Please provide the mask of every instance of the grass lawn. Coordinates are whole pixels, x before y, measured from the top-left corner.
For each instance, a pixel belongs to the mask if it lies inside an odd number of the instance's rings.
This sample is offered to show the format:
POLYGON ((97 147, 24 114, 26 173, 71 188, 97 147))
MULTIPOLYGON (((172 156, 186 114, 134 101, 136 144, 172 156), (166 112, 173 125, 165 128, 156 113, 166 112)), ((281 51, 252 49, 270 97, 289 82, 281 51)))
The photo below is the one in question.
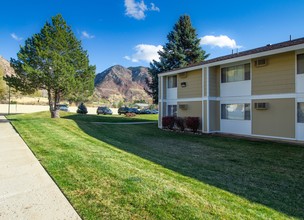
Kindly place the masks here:
POLYGON ((135 120, 155 120, 157 116, 153 115, 144 115, 134 119, 127 119, 123 117, 95 116, 81 116, 68 113, 61 113, 62 119, 49 119, 49 112, 21 115, 12 115, 8 117, 40 161, 62 190, 83 219, 273 219, 304 218, 304 147, 270 142, 259 142, 205 135, 180 134, 172 132, 159 130, 155 124, 137 125, 105 125, 90 123, 96 121, 117 122, 135 120))

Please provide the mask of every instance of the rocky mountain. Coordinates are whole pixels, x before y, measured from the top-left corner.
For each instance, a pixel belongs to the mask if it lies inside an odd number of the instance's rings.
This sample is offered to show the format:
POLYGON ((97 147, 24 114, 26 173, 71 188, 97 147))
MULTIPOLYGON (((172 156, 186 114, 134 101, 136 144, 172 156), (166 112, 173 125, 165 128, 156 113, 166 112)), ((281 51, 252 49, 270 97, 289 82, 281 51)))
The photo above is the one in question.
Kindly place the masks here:
POLYGON ((147 102, 151 102, 152 100, 150 96, 143 90, 146 88, 146 78, 150 78, 148 72, 148 68, 144 67, 132 67, 126 68, 119 65, 115 65, 96 75, 95 80, 95 88, 97 93, 100 97, 109 100, 111 103, 120 101, 127 102, 132 102, 136 100, 144 100, 147 102))
POLYGON ((0 67, 3 71, 5 76, 6 75, 9 75, 14 74, 14 70, 10 65, 9 61, 8 61, 0 55, 0 67))

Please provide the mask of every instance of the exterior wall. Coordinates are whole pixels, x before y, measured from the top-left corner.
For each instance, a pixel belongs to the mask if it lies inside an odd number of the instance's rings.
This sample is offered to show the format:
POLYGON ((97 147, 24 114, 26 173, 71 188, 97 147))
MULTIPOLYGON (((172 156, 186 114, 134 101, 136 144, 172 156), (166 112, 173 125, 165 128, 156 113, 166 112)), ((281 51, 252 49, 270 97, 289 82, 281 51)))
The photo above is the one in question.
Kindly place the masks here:
POLYGON ((205 68, 207 67, 203 68, 203 78, 204 80, 203 85, 203 96, 206 97, 207 95, 207 68, 205 68))
POLYGON ((187 73, 186 77, 181 77, 181 75, 179 73, 177 76, 177 98, 193 98, 202 97, 202 74, 201 70, 197 70, 188 72, 187 73), (184 82, 186 83, 186 87, 181 87, 181 83, 184 82))
POLYGON ((295 52, 286 52, 288 53, 283 53, 266 57, 268 64, 265 66, 259 67, 255 67, 253 59, 252 66, 252 94, 255 95, 270 94, 295 93, 295 52))
MULTIPOLYGON (((220 131, 224 133, 239 134, 247 135, 251 135, 252 133, 252 118, 251 116, 251 120, 238 120, 224 119, 220 119, 220 131)), ((221 104, 241 104, 248 103, 252 104, 250 99, 245 99, 235 98, 233 99, 225 100, 221 101, 220 105, 221 104)), ((252 109, 252 105, 251 105, 251 109, 252 109)))
POLYGON ((201 118, 202 116, 202 102, 200 101, 193 101, 189 102, 179 102, 177 103, 178 105, 183 104, 183 105, 185 104, 187 105, 187 109, 183 110, 178 107, 178 117, 189 117, 189 116, 193 117, 197 117, 201 118))
POLYGON ((158 113, 158 127, 161 128, 162 126, 162 117, 163 113, 162 108, 162 104, 160 101, 158 104, 159 115, 158 113))
POLYGON ((291 98, 287 98, 285 99, 279 99, 257 100, 252 100, 252 134, 266 136, 280 137, 291 138, 295 138, 295 99, 291 98), (257 110, 253 107, 255 102, 264 102, 269 103, 269 108, 266 110, 257 110))
POLYGON ((220 96, 220 67, 218 66, 214 67, 211 67, 209 70, 209 95, 213 97, 217 97, 220 96))
POLYGON ((210 120, 209 119, 210 126, 210 131, 220 131, 220 102, 218 101, 210 101, 209 104, 209 114, 210 120))
POLYGON ((163 88, 163 94, 162 98, 165 99, 167 98, 167 77, 163 77, 163 85, 161 85, 163 88))
POLYGON ((207 132, 208 131, 207 120, 207 101, 203 101, 203 125, 204 123, 203 129, 202 127, 203 132, 207 132))
POLYGON ((162 109, 162 117, 167 116, 167 103, 165 102, 163 102, 162 109))
MULTIPOLYGON (((299 140, 304 141, 304 123, 298 123, 296 119, 296 139, 299 140)), ((301 98, 297 98, 296 101, 296 103, 294 104, 296 104, 295 108, 297 109, 297 103, 300 102, 304 102, 304 97, 302 96, 301 98)), ((304 74, 299 74, 302 75, 304 74)))
POLYGON ((200 124, 199 128, 201 131, 202 127, 202 102, 200 101, 192 101, 190 102, 178 102, 177 105, 177 113, 178 117, 199 117, 200 119, 200 124), (179 108, 179 106, 180 104, 187 105, 187 109, 184 110, 179 108))
POLYGON ((229 97, 246 96, 250 96, 251 94, 251 80, 245 80, 243 81, 232 82, 224 83, 220 83, 221 87, 220 88, 220 96, 223 97, 229 97))

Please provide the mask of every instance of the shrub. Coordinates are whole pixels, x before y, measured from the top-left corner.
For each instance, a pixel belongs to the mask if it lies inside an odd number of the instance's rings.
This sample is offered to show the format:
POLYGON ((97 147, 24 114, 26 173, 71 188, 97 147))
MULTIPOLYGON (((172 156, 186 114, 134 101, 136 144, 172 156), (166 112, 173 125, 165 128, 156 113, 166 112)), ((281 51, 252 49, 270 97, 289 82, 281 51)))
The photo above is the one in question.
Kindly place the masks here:
POLYGON ((133 113, 129 112, 124 115, 127 117, 135 117, 136 115, 136 113, 133 113))
POLYGON ((199 127, 200 123, 199 117, 187 117, 186 120, 186 124, 187 128, 191 129, 194 132, 196 132, 199 127))
POLYGON ((166 116, 162 118, 162 125, 164 128, 173 129, 174 125, 174 121, 175 121, 173 116, 166 116))
POLYGON ((82 114, 87 114, 88 112, 86 106, 82 103, 78 106, 77 113, 82 114))
POLYGON ((175 120, 175 123, 178 128, 182 131, 184 131, 185 127, 185 119, 181 117, 177 117, 175 120))

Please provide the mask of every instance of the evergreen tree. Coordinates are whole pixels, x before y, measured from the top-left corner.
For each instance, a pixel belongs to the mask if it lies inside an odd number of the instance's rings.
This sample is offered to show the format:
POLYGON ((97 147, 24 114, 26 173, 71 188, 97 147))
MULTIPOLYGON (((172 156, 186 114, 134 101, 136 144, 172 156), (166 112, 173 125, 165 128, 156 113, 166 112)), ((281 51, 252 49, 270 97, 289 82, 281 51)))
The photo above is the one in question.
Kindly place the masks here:
POLYGON ((75 36, 71 29, 66 23, 61 15, 52 16, 52 23, 47 22, 38 34, 35 34, 30 38, 25 41, 25 45, 20 47, 20 50, 17 55, 18 59, 11 59, 11 65, 15 70, 16 75, 4 77, 8 85, 25 94, 30 94, 39 89, 45 89, 48 94, 48 99, 52 118, 59 117, 59 112, 58 105, 61 99, 80 94, 92 94, 94 89, 95 66, 89 65, 87 52, 83 50, 81 43, 75 36))
POLYGON ((152 79, 152 82, 146 81, 149 89, 147 92, 152 96, 154 104, 158 104, 158 74, 162 72, 169 71, 174 69, 188 66, 188 65, 200 62, 206 59, 210 55, 200 48, 200 40, 197 36, 196 31, 192 26, 190 18, 188 15, 184 15, 179 18, 178 22, 174 25, 173 29, 167 36, 168 42, 163 46, 163 50, 158 52, 160 57, 160 61, 153 60, 150 64, 149 73, 152 79))

